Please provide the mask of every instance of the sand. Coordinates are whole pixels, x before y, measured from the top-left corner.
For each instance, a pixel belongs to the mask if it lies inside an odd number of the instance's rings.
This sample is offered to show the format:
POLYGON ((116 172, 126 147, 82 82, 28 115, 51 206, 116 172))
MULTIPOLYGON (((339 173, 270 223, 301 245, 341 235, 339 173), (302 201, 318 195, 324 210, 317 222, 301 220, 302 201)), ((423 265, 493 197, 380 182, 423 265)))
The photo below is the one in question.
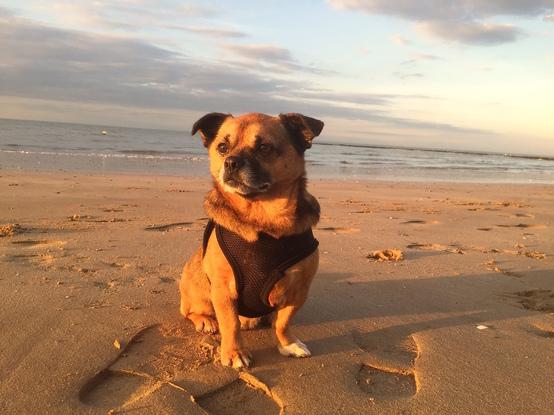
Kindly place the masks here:
POLYGON ((310 180, 310 190, 321 201, 323 217, 315 236, 320 240, 321 264, 307 303, 296 319, 295 332, 310 348, 314 357, 300 360, 279 356, 270 328, 244 332, 244 339, 254 358, 254 368, 241 373, 217 364, 218 338, 200 334, 178 314, 178 279, 184 262, 200 242, 205 217, 201 203, 210 181, 190 178, 1 171, 0 177, 0 238, 0 414, 112 413, 169 414, 331 414, 411 413, 416 414, 550 414, 554 404, 554 186, 365 182, 310 180), (373 252, 398 249, 403 256, 394 260, 368 258, 373 252))

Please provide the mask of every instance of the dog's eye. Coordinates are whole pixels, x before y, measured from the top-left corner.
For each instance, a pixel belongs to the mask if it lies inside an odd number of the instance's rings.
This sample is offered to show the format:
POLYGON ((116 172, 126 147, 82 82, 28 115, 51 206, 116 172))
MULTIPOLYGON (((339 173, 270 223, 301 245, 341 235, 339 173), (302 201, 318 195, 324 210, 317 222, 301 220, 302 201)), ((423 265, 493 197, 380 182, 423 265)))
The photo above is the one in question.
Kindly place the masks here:
POLYGON ((228 151, 228 145, 225 143, 219 143, 217 146, 217 151, 222 155, 227 153, 228 151))
POLYGON ((272 149, 272 148, 270 145, 266 144, 260 144, 258 147, 258 151, 261 153, 266 155, 270 153, 272 149))

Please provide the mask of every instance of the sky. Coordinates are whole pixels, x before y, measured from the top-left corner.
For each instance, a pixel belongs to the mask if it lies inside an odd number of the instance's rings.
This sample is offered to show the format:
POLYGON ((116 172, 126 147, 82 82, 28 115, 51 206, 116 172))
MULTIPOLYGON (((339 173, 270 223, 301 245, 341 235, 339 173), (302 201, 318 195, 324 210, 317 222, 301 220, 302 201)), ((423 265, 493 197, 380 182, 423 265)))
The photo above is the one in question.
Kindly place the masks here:
POLYGON ((297 112, 323 120, 326 124, 321 141, 543 155, 554 156, 554 0, 310 0, 282 1, 65 0, 59 1, 3 0, 0 6, 0 118, 28 119, 148 128, 187 130, 204 113, 215 111, 238 115, 245 112, 297 112))

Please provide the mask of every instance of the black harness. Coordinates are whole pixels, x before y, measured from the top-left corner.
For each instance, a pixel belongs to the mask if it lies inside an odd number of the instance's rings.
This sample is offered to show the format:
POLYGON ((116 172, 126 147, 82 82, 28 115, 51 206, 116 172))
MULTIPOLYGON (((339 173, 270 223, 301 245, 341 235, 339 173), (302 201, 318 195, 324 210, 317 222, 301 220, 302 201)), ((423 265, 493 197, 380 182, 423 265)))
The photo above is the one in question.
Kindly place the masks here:
POLYGON ((203 244, 203 255, 205 255, 208 242, 213 230, 215 229, 217 240, 225 256, 232 268, 234 274, 238 296, 237 306, 239 315, 247 317, 258 317, 268 314, 275 309, 268 302, 269 293, 277 281, 283 277, 286 270, 311 254, 317 249, 319 242, 315 239, 311 228, 300 234, 295 234, 277 239, 261 232, 257 241, 249 243, 237 234, 217 224, 213 220, 209 220, 204 231, 203 244))

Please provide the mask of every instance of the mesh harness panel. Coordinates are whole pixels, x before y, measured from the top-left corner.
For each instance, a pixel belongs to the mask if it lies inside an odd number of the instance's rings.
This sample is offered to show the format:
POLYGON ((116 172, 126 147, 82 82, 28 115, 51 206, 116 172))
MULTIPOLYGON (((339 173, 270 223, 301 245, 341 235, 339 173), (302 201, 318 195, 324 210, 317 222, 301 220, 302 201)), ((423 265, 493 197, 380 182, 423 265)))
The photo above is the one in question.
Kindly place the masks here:
POLYGON ((284 276, 286 270, 311 254, 317 249, 319 242, 315 239, 311 228, 300 234, 291 235, 277 239, 261 232, 257 241, 253 242, 248 242, 235 233, 217 224, 210 220, 206 226, 203 239, 203 255, 205 255, 208 242, 213 230, 215 229, 217 240, 234 273, 237 290, 239 296, 237 305, 239 315, 247 317, 258 317, 268 314, 275 309, 269 304, 268 296, 275 283, 284 276))

